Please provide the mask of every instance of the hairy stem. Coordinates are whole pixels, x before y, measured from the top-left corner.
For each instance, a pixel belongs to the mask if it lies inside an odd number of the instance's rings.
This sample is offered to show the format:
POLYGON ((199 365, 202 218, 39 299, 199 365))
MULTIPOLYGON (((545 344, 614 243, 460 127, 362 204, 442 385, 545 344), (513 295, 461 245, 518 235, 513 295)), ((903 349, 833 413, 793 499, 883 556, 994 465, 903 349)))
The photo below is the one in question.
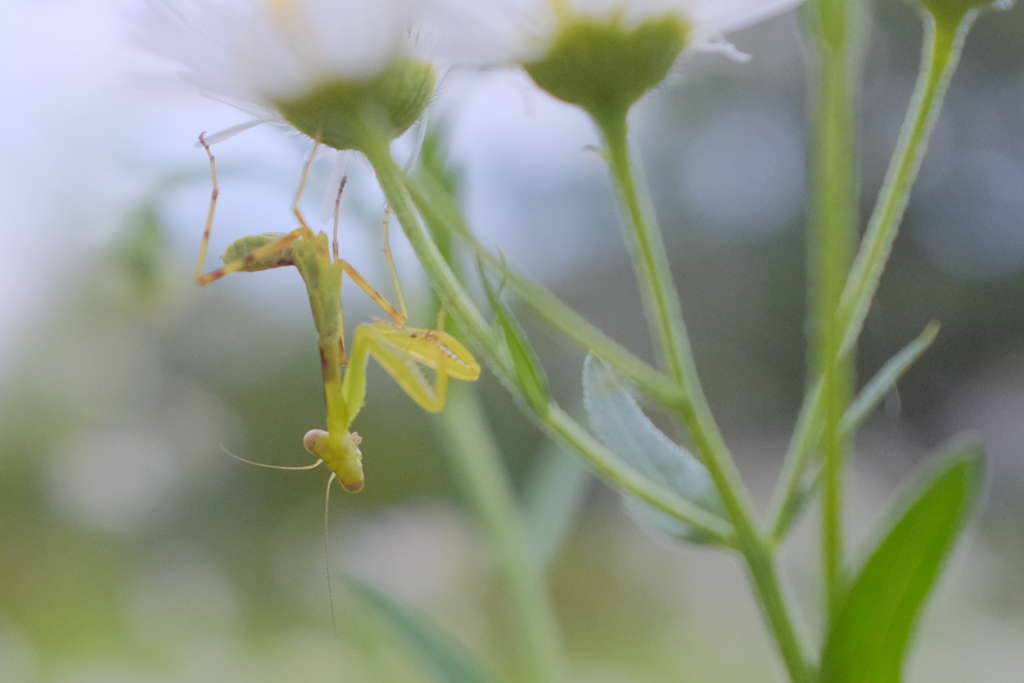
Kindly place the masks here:
POLYGON ((960 17, 934 17, 925 14, 926 32, 922 50, 922 63, 919 76, 903 127, 883 185, 840 301, 839 318, 843 335, 840 353, 847 354, 856 342, 887 261, 928 144, 929 138, 939 114, 950 79, 957 66, 964 41, 977 12, 971 11, 960 17))
MULTIPOLYGON (((826 623, 831 623, 843 592, 844 527, 843 522, 844 474, 849 438, 838 426, 852 399, 855 371, 852 358, 840 358, 835 351, 842 332, 837 314, 842 288, 851 267, 859 222, 859 163, 857 144, 860 76, 863 58, 861 44, 864 31, 864 9, 860 0, 815 0, 809 7, 809 42, 815 47, 815 57, 809 70, 814 126, 810 164, 811 204, 807 239, 808 287, 807 328, 809 343, 807 363, 809 379, 821 386, 817 392, 820 402, 822 470, 822 508, 821 531, 823 584, 827 616, 826 623)), ((787 461, 783 477, 795 474, 787 461)))
MULTIPOLYGON (((529 566, 529 555, 510 485, 504 474, 499 456, 483 426, 478 405, 463 394, 464 389, 457 385, 450 387, 450 407, 444 420, 444 427, 471 498, 487 531, 506 581, 515 611, 519 638, 529 664, 531 679, 551 683, 566 680, 566 669, 557 622, 541 577, 536 567, 529 566)), ((363 150, 374 169, 389 204, 438 292, 440 299, 467 333, 492 356, 497 356, 497 343, 490 329, 434 243, 423 230, 404 185, 403 175, 392 159, 387 145, 367 134, 363 150)))
POLYGON ((521 650, 521 666, 528 680, 551 683, 569 680, 562 636, 548 593, 541 568, 535 563, 528 547, 521 517, 501 456, 472 387, 458 382, 449 388, 447 409, 440 415, 440 424, 445 437, 446 449, 481 523, 485 529, 507 585, 517 623, 521 650))
MULTIPOLYGON (((514 370, 505 350, 442 256, 435 243, 429 238, 413 208, 402 173, 394 163, 386 146, 366 153, 377 174, 378 180, 409 241, 442 301, 465 332, 487 354, 490 365, 511 391, 515 391, 514 370)), ((548 431, 573 447, 584 459, 617 486, 684 522, 704 529, 712 536, 724 539, 732 534, 732 528, 713 515, 645 478, 627 466, 564 413, 558 411, 558 418, 537 414, 548 431)))
POLYGON ((792 681, 810 681, 812 676, 803 645, 793 625, 790 607, 782 591, 772 554, 757 529, 749 496, 710 410, 700 383, 659 227, 651 212, 644 209, 651 203, 646 193, 640 195, 630 159, 627 136, 626 112, 613 112, 606 116, 595 117, 607 146, 607 159, 617 186, 626 239, 643 298, 646 313, 661 363, 683 388, 685 399, 676 407, 714 482, 735 529, 737 547, 746 560, 764 616, 774 636, 792 681))

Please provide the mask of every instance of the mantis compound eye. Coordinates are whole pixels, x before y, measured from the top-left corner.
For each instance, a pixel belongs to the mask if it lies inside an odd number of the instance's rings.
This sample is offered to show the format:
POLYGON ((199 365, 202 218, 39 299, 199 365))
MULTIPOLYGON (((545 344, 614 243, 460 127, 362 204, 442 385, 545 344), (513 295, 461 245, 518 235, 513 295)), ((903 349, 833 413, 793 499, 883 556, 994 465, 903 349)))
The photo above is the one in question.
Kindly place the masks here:
POLYGON ((326 431, 318 429, 313 429, 306 433, 303 439, 303 447, 309 452, 320 457, 316 450, 316 446, 320 438, 328 436, 326 431))

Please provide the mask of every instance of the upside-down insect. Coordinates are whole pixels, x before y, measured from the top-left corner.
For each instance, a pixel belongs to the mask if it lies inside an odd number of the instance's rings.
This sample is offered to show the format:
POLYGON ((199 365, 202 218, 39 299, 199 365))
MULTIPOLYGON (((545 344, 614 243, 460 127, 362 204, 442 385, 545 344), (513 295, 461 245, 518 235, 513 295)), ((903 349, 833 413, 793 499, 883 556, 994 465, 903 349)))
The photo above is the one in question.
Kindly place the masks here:
POLYGON ((209 273, 202 273, 218 194, 215 160, 202 134, 199 140, 209 156, 213 178, 213 191, 196 273, 196 281, 201 287, 235 271, 252 272, 285 266, 296 266, 305 283, 317 332, 327 413, 327 431, 312 429, 303 438, 304 447, 326 464, 349 492, 359 492, 365 484, 359 447, 362 438, 348 430, 365 401, 367 357, 372 355, 420 407, 435 413, 444 407, 449 377, 472 382, 480 376, 480 366, 466 348, 444 331, 406 327, 408 318, 387 240, 387 220, 384 224, 385 252, 397 290, 401 311, 394 309, 352 266, 338 256, 336 215, 332 244, 325 233, 313 234, 297 207, 311 163, 306 163, 292 209, 300 226, 288 233, 246 236, 229 245, 223 255, 224 266, 209 273), (350 353, 346 357, 341 306, 342 274, 348 274, 394 321, 363 324, 356 329, 350 353), (431 383, 425 368, 435 373, 431 383))

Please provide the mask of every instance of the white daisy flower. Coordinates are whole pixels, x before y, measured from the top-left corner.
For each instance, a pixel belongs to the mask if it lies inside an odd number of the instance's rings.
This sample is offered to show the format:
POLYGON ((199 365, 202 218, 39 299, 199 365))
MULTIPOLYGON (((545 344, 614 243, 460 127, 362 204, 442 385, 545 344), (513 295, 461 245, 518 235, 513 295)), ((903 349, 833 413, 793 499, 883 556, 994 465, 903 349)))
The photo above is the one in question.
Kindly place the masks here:
POLYGON ((610 97, 617 107, 628 106, 664 78, 683 51, 720 51, 741 62, 749 58, 725 40, 724 34, 768 19, 800 4, 804 0, 436 0, 447 5, 446 20, 460 22, 460 29, 443 32, 444 47, 456 60, 490 66, 521 64, 540 86, 561 99, 579 105, 592 112, 610 97))
MULTIPOLYGON (((148 14, 142 18, 140 42, 148 49, 185 67, 180 76, 203 94, 244 111, 254 118, 204 138, 208 144, 216 143, 265 122, 283 123, 335 150, 359 149, 366 134, 394 140, 422 116, 432 97, 436 80, 435 67, 419 25, 429 6, 417 0, 183 0, 152 0, 148 14)), ((347 154, 338 153, 323 211, 325 219, 333 210, 333 198, 344 174, 347 154)))
POLYGON ((648 21, 674 16, 688 27, 686 50, 724 52, 734 59, 745 60, 749 57, 738 51, 724 38, 724 34, 739 30, 779 15, 801 4, 805 0, 438 0, 445 8, 443 21, 460 24, 457 29, 442 32, 454 59, 489 65, 530 63, 543 57, 559 34, 570 24, 582 20, 617 24, 628 31, 648 21))

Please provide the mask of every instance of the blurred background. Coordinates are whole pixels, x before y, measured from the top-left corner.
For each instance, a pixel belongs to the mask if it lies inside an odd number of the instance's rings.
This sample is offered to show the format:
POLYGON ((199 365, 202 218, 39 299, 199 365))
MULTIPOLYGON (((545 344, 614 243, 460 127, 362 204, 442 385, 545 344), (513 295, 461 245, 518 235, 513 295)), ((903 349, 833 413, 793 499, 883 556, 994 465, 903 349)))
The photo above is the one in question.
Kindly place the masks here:
MULTIPOLYGON (((466 648, 501 671, 515 672, 507 609, 488 549, 447 463, 434 418, 419 410, 377 366, 370 367, 367 405, 358 419, 368 483, 359 496, 333 495, 327 544, 333 579, 334 634, 324 562, 324 471, 282 472, 246 466, 223 453, 281 465, 308 464, 301 435, 325 422, 314 334, 302 281, 293 271, 235 275, 200 290, 191 280, 211 189, 207 157, 192 145, 201 131, 219 131, 247 117, 158 76, 128 38, 137 3, 96 0, 0 0, 0 129, 5 130, 0 182, 0 682, 427 681, 396 632, 346 587, 343 575, 357 576, 434 619, 466 648)), ((861 345, 859 374, 865 379, 933 319, 943 322, 939 338, 859 435, 849 506, 852 542, 864 541, 901 484, 938 447, 966 429, 981 434, 991 455, 988 496, 920 628, 907 680, 1012 682, 1024 669, 1024 11, 983 14, 970 36, 861 345)), ((664 229, 708 396, 759 502, 766 501, 801 398, 804 354, 805 60, 795 16, 788 15, 732 36, 754 61, 741 66, 714 55, 695 55, 635 110, 632 129, 664 229)), ((582 115, 534 90, 520 73, 450 74, 442 84, 431 120, 459 180, 463 205, 479 234, 617 340, 649 359, 649 344, 602 162, 587 148, 598 140, 582 115)), ((636 527, 603 484, 588 484, 548 573, 578 681, 783 681, 739 563, 721 554, 675 546, 636 527)), ((216 146, 222 190, 208 269, 226 244, 243 235, 291 229, 288 211, 308 145, 264 125, 216 146)), ((870 212, 912 88, 919 56, 920 23, 907 2, 877 2, 863 94, 863 212, 870 212)), ((393 296, 381 250, 382 198, 368 169, 355 166, 343 201, 342 250, 369 280, 393 296)), ((476 384, 517 487, 527 490, 545 462, 567 456, 544 441, 493 377, 476 384)), ((579 412, 582 354, 534 323, 522 313, 563 406, 579 412)), ((819 603, 813 510, 784 549, 789 583, 810 614, 819 603)), ((397 230, 393 247, 414 321, 431 325, 426 281, 397 230)), ((315 221, 329 168, 315 163, 303 208, 315 221)), ((380 313, 353 287, 345 306, 348 328, 380 313)), ((682 438, 670 419, 650 414, 673 438, 682 438)))

